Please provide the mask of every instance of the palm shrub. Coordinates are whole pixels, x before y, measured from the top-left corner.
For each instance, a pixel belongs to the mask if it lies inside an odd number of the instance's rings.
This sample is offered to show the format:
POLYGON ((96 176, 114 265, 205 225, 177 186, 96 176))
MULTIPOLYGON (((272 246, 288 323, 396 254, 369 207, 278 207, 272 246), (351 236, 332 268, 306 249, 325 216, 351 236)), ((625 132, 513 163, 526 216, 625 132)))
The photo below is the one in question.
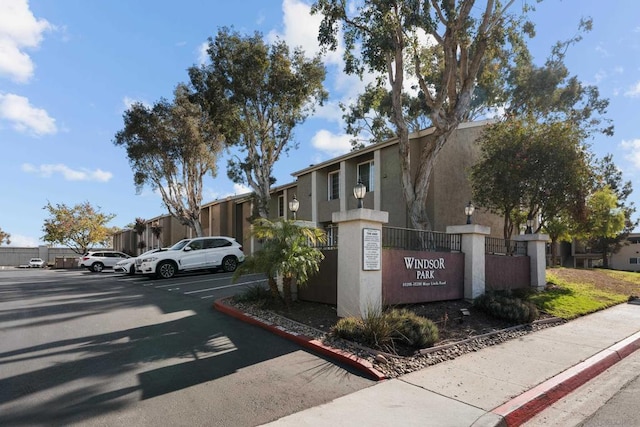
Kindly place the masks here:
POLYGON ((242 269, 235 277, 245 272, 256 272, 265 273, 268 279, 270 288, 274 296, 279 294, 275 279, 278 274, 282 276, 283 286, 283 293, 282 298, 288 306, 292 301, 292 284, 294 279, 299 286, 304 286, 308 281, 310 277, 318 272, 320 264, 324 257, 321 251, 313 246, 326 242, 326 236, 323 231, 314 227, 305 226, 290 220, 271 221, 265 218, 258 218, 252 225, 252 234, 263 242, 262 248, 253 255, 248 257, 242 269))
POLYGON ((275 250, 271 250, 263 246, 261 249, 246 257, 244 262, 238 266, 233 276, 232 281, 235 282, 243 275, 249 273, 264 273, 267 278, 268 285, 273 299, 277 301, 284 301, 278 289, 276 280, 277 268, 277 257, 279 256, 279 252, 275 250))

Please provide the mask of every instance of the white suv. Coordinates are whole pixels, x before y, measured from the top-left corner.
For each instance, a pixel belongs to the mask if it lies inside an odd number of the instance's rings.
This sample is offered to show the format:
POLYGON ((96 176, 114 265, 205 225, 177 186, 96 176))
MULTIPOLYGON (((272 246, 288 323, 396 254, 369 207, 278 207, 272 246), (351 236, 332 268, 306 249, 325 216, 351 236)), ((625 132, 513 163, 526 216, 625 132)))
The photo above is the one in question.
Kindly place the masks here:
POLYGON ((235 271, 239 263, 243 262, 245 258, 242 247, 234 238, 221 236, 203 237, 182 240, 166 250, 152 254, 141 259, 140 263, 136 268, 137 273, 164 278, 170 278, 181 271, 204 269, 216 270, 220 268, 227 272, 235 271))
POLYGON ((86 268, 94 272, 100 272, 106 268, 113 268, 117 262, 130 257, 130 256, 124 253, 116 251, 90 251, 78 259, 80 268, 86 268))

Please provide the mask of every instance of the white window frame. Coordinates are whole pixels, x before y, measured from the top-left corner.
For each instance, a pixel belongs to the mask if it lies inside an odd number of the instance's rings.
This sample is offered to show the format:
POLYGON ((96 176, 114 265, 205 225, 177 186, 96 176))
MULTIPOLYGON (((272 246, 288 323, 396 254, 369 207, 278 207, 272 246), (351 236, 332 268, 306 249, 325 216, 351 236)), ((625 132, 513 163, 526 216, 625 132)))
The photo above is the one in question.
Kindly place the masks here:
POLYGON ((285 216, 285 210, 284 195, 279 195, 278 198, 278 215, 281 219, 282 218, 285 216))
POLYGON ((333 200, 340 199, 340 170, 336 170, 338 171, 329 172, 328 175, 328 182, 327 180, 328 189, 327 200, 333 200), (338 186, 337 193, 336 197, 333 197, 333 185, 332 178, 335 178, 333 177, 337 177, 338 182, 338 186))
POLYGON ((369 175, 368 180, 369 180, 367 188, 367 192, 375 191, 374 179, 375 177, 375 167, 374 160, 369 160, 369 161, 358 163, 356 169, 357 181, 361 180, 360 167, 365 164, 369 164, 369 175))

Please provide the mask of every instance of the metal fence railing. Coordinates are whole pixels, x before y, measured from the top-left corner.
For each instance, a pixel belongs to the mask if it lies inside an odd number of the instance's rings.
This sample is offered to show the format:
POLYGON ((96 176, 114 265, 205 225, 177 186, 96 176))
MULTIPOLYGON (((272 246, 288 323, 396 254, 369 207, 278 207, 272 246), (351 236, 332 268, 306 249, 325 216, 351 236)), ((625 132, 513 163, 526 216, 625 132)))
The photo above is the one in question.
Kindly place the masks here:
POLYGON ((383 248, 445 252, 461 251, 461 235, 438 232, 382 226, 382 244, 383 248))
POLYGON ((338 225, 328 225, 324 229, 326 236, 326 242, 322 244, 318 244, 314 245, 317 249, 328 250, 333 250, 338 249, 338 225))
POLYGON ((500 255, 527 255, 527 242, 518 241, 512 240, 506 240, 501 238, 487 237, 485 239, 485 253, 489 254, 500 255))

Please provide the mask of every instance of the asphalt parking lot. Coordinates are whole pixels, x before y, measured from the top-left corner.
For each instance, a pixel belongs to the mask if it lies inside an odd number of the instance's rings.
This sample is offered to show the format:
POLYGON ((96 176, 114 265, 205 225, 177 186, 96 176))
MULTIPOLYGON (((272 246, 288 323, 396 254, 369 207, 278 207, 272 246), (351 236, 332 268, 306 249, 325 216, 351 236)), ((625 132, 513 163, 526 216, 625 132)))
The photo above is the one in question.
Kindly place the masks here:
POLYGON ((0 269, 0 425, 185 425, 256 426, 326 402, 374 384, 360 374, 309 352, 284 339, 211 309, 215 299, 229 296, 262 281, 259 275, 246 276, 234 284, 229 273, 201 273, 180 275, 168 280, 116 274, 108 270, 100 273, 78 270, 0 269))

